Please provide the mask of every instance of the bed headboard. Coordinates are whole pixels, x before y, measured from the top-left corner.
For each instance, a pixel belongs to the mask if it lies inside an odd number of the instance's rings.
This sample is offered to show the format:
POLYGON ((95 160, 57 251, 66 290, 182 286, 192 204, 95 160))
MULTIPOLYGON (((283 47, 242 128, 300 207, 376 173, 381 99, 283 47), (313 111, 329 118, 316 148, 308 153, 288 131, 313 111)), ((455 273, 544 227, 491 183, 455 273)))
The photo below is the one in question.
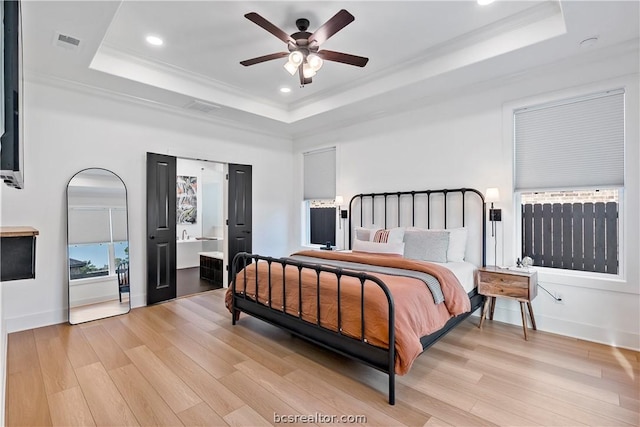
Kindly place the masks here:
POLYGON ((349 204, 349 246, 351 250, 353 231, 355 227, 378 227, 382 228, 401 227, 418 227, 430 229, 442 229, 466 226, 469 231, 466 259, 478 265, 486 266, 486 208, 483 195, 480 191, 470 188, 453 189, 425 190, 358 194, 352 197, 349 204))

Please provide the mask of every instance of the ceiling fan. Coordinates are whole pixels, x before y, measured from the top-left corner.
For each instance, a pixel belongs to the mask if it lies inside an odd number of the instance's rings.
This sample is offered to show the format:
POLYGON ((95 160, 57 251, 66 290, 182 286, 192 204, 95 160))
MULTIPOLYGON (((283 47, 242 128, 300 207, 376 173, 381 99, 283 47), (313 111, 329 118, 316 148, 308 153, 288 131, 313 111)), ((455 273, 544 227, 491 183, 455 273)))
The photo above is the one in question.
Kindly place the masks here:
POLYGON ((292 75, 298 72, 301 86, 312 82, 312 78, 322 66, 324 60, 362 67, 367 64, 368 58, 345 53, 319 49, 320 45, 355 19, 348 11, 342 9, 313 33, 308 32, 309 20, 302 18, 296 20, 297 32, 289 35, 255 12, 247 13, 245 17, 286 43, 288 48, 288 52, 280 52, 241 61, 241 65, 248 66, 288 56, 288 60, 284 67, 292 75))

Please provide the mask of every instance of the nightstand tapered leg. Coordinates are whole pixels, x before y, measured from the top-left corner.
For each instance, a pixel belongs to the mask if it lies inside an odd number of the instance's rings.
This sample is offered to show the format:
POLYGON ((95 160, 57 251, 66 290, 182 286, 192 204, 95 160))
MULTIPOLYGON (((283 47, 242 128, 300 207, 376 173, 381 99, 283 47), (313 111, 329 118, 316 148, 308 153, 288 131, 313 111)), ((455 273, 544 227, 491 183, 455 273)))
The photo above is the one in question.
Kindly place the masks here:
POLYGON ((526 321, 525 311, 524 302, 520 302, 521 314, 523 327, 524 335, 525 340, 528 340, 527 335, 527 319, 526 321))
POLYGON ((496 302, 496 297, 491 297, 491 298, 490 316, 490 320, 493 320, 494 318, 494 314, 496 302))
POLYGON ((490 297, 486 297, 485 299, 485 303, 484 303, 480 320, 479 327, 481 329, 482 329, 483 323, 487 313, 489 306, 490 301, 490 297))
POLYGON ((527 304, 531 321, 533 330, 537 330, 536 324, 535 321, 534 314, 532 309, 532 305, 530 301, 526 303, 527 304))

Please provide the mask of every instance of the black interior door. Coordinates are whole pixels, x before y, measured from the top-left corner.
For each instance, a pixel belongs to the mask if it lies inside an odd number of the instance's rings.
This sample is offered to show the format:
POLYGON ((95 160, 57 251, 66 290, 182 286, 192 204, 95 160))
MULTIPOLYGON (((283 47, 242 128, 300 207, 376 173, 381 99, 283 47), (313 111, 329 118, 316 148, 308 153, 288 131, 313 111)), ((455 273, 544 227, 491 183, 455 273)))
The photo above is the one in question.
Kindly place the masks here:
POLYGON ((175 298, 177 293, 176 278, 176 157, 151 153, 147 153, 147 297, 147 305, 175 298))
MULTIPOLYGON (((229 164, 228 168, 229 174, 228 197, 228 255, 229 265, 231 265, 235 255, 240 252, 246 252, 251 253, 252 249, 252 165, 247 165, 229 164)), ((234 274, 230 269, 230 273, 228 277, 229 284, 234 274)))

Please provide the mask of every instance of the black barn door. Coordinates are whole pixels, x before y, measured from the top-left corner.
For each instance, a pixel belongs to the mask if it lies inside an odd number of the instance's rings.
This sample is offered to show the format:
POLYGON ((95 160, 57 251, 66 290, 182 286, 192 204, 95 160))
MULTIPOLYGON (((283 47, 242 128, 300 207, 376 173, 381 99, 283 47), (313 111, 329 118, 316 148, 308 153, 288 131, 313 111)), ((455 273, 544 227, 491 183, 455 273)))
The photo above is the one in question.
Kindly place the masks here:
POLYGON ((147 305, 175 298, 177 293, 176 282, 176 157, 151 153, 147 153, 147 297, 147 305))
MULTIPOLYGON (((251 253, 252 249, 252 169, 251 165, 245 165, 229 164, 228 169, 229 173, 228 196, 228 255, 229 265, 232 266, 232 262, 235 255, 240 252, 246 252, 251 253)), ((228 278, 229 284, 234 274, 230 269, 228 278)))

